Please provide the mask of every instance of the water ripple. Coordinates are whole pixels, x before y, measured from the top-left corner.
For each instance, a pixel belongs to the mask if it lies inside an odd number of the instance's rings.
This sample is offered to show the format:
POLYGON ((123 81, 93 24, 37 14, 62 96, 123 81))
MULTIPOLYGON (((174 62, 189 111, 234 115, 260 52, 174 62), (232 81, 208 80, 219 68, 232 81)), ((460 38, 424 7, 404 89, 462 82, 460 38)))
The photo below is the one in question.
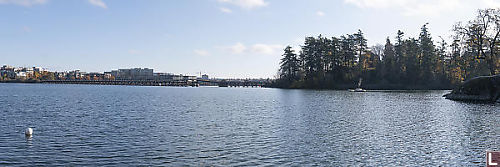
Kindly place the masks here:
POLYGON ((272 89, 143 87, 87 85, 0 84, 0 130, 0 166, 26 166, 32 164, 47 166, 63 165, 68 166, 215 166, 406 166, 474 166, 484 164, 484 150, 500 150, 500 106, 493 104, 472 104, 445 100, 440 96, 447 91, 384 92, 352 93, 341 91, 286 90, 272 89), (36 130, 32 139, 26 139, 22 131, 29 126, 36 130))

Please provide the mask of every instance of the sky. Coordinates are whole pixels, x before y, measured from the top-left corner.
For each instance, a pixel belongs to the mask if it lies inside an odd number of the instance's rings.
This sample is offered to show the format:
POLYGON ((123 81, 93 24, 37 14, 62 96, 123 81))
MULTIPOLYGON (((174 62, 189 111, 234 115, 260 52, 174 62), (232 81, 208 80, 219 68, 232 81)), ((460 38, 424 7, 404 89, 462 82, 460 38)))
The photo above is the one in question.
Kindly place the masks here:
POLYGON ((285 46, 290 45, 298 51, 305 37, 322 34, 329 37, 355 33, 360 28, 364 33, 369 45, 384 44, 387 37, 393 40, 397 30, 405 31, 405 37, 417 37, 421 26, 426 22, 435 41, 441 36, 447 40, 452 33, 451 28, 457 22, 473 19, 478 9, 500 7, 500 0, 0 0, 0 64, 44 67, 52 71, 66 71, 78 69, 89 72, 101 72, 122 68, 152 68, 157 72, 164 72, 191 75, 207 74, 211 77, 226 78, 272 78, 276 76, 282 51, 285 46))

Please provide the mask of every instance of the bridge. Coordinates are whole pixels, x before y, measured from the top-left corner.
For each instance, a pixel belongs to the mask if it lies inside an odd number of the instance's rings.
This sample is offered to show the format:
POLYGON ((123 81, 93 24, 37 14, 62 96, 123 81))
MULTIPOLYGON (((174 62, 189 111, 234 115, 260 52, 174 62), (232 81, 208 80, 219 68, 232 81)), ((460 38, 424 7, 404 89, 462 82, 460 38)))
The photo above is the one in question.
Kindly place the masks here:
POLYGON ((184 80, 175 81, 169 80, 44 80, 46 81, 41 81, 42 83, 57 84, 84 84, 105 85, 126 85, 147 86, 189 86, 196 87, 200 85, 198 83, 195 79, 194 81, 184 80))
POLYGON ((221 87, 264 87, 269 86, 271 82, 267 80, 219 80, 221 81, 216 81, 218 86, 221 87))
POLYGON ((271 81, 265 80, 45 80, 39 82, 43 83, 54 84, 83 84, 106 85, 124 85, 147 86, 189 86, 193 87, 204 86, 208 86, 231 87, 265 87, 269 85, 271 81))

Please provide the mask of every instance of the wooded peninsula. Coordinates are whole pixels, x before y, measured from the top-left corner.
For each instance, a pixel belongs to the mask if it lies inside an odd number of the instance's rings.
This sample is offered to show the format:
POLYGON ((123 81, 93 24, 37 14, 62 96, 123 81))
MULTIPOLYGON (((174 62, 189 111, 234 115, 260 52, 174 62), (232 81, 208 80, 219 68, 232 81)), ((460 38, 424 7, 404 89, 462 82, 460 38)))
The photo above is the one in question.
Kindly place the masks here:
POLYGON ((294 51, 290 45, 285 48, 281 60, 277 79, 272 86, 282 88, 331 89, 345 89, 355 87, 362 77, 362 87, 368 89, 451 89, 466 80, 478 76, 486 76, 499 74, 500 60, 498 54, 500 50, 500 9, 480 9, 473 20, 455 23, 452 28, 452 41, 447 41, 442 38, 436 41, 432 38, 426 23, 422 26, 418 37, 405 37, 404 32, 398 30, 394 39, 387 37, 385 45, 380 44, 369 47, 362 31, 360 30, 353 34, 348 34, 337 37, 328 38, 321 35, 317 37, 306 37, 300 52, 294 51))

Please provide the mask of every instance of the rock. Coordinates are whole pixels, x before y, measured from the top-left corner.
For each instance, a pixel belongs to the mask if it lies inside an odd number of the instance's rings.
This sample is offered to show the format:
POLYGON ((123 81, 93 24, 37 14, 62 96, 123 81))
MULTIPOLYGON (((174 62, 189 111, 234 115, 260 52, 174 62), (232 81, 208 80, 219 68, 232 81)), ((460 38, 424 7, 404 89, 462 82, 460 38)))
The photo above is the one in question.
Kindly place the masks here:
POLYGON ((444 95, 446 99, 462 101, 468 101, 491 102, 500 102, 500 75, 493 76, 483 76, 474 78, 467 81, 463 83, 452 91, 450 94, 444 95))

